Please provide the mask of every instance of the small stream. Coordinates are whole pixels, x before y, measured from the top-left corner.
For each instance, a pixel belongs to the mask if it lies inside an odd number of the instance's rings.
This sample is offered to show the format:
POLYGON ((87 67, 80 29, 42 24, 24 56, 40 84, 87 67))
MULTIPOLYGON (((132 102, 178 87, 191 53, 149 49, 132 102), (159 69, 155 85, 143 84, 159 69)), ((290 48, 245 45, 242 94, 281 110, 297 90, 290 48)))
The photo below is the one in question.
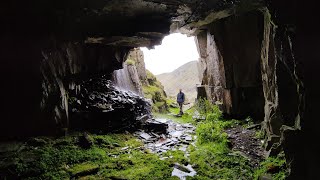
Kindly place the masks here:
MULTIPOLYGON (((190 154, 189 155, 188 146, 191 145, 195 145, 196 136, 195 133, 195 127, 191 124, 183 124, 177 123, 169 119, 148 119, 145 123, 148 128, 142 128, 146 130, 140 130, 135 132, 135 136, 142 140, 146 149, 150 150, 152 153, 156 153, 160 155, 161 160, 165 160, 171 157, 164 156, 164 153, 170 150, 180 150, 184 152, 184 156, 188 159, 190 154)), ((173 167, 172 176, 178 176, 181 180, 185 180, 187 176, 195 176, 196 172, 190 164, 184 165, 179 164, 175 163, 173 167)))

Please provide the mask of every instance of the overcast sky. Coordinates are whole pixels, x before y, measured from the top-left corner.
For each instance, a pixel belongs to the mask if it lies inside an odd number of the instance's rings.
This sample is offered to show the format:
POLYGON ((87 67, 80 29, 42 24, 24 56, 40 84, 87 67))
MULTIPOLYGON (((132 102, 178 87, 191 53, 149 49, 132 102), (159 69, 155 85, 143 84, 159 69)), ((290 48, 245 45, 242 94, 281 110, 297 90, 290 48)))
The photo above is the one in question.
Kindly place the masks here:
POLYGON ((146 65, 146 69, 150 70, 153 74, 157 75, 163 73, 170 72, 176 69, 182 65, 186 63, 191 61, 198 60, 199 56, 194 40, 194 37, 188 37, 184 35, 176 33, 177 34, 171 34, 164 38, 161 45, 157 46, 153 49, 148 50, 147 48, 141 48, 144 53, 144 60, 146 65))

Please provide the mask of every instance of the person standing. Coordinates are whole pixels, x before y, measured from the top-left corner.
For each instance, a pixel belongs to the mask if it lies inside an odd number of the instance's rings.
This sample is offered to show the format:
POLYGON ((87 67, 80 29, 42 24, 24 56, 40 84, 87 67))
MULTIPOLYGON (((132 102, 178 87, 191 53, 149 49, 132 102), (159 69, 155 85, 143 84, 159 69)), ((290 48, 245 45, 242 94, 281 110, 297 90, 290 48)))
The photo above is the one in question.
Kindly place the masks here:
POLYGON ((177 95, 177 103, 179 104, 180 110, 179 115, 183 115, 183 112, 182 107, 185 100, 185 95, 182 91, 182 89, 180 89, 178 94, 177 95))

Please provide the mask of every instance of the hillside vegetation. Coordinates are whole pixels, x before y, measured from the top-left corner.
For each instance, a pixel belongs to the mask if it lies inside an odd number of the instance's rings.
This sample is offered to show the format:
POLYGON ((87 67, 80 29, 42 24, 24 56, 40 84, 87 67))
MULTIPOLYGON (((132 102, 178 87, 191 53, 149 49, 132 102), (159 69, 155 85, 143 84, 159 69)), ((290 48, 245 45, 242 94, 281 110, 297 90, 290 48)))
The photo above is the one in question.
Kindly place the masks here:
POLYGON ((186 98, 189 102, 193 102, 197 95, 196 88, 196 84, 200 84, 198 68, 198 61, 191 61, 181 66, 175 70, 169 73, 167 73, 161 74, 156 76, 157 78, 161 83, 164 87, 165 92, 166 91, 167 95, 171 97, 175 97, 181 87, 186 96, 186 98))
POLYGON ((153 112, 159 112, 163 113, 168 111, 168 107, 166 101, 166 99, 167 97, 163 87, 161 84, 157 79, 150 71, 146 70, 147 79, 147 83, 142 86, 143 91, 145 98, 151 99, 153 104, 152 107, 153 112))

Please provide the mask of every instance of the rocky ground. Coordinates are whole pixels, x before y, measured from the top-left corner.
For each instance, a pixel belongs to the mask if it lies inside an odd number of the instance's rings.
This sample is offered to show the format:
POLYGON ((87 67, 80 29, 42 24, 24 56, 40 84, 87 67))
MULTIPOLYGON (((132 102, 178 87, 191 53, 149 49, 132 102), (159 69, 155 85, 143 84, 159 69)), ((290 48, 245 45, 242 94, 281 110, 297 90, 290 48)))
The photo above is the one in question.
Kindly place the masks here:
POLYGON ((129 130, 133 131, 140 127, 141 122, 140 120, 142 116, 150 116, 151 110, 151 104, 144 98, 136 94, 129 91, 124 91, 119 89, 109 80, 103 76, 94 79, 90 79, 81 83, 75 90, 69 92, 70 114, 70 126, 74 129, 81 129, 102 130, 106 132, 111 132, 129 130))
POLYGON ((237 125, 228 126, 229 129, 223 130, 227 134, 231 151, 218 147, 223 147, 223 141, 227 141, 226 137, 220 135, 224 134, 222 129, 215 135, 213 131, 226 126, 221 125, 229 122, 213 115, 215 120, 211 121, 197 113, 186 110, 184 116, 176 117, 176 112, 170 114, 165 118, 152 118, 150 104, 145 99, 133 93, 119 90, 107 79, 101 77, 97 79, 85 81, 74 91, 69 92, 69 97, 71 120, 71 126, 76 129, 83 127, 90 131, 86 132, 82 130, 76 132, 77 134, 59 138, 49 137, 36 137, 19 142, 0 143, 0 178, 26 179, 30 178, 53 179, 100 179, 150 179, 162 177, 166 179, 209 178, 232 177, 239 172, 244 172, 243 177, 249 177, 253 168, 257 168, 264 158, 265 152, 262 147, 261 140, 257 138, 255 129, 237 125), (199 143, 201 136, 206 138, 208 144, 199 143), (216 171, 205 172, 209 168, 216 169, 216 171), (190 121, 178 121, 185 118, 190 121), (219 175, 219 171, 224 171, 221 176, 219 175), (199 128, 202 134, 199 136, 199 128), (250 163, 248 167, 245 162, 250 163))
MULTIPOLYGON (((197 174, 189 162, 189 158, 190 154, 188 147, 190 145, 196 146, 195 142, 197 138, 195 134, 195 126, 189 123, 185 124, 178 123, 173 121, 169 119, 149 119, 148 122, 151 127, 149 130, 140 130, 135 132, 135 136, 139 138, 144 143, 144 147, 154 153, 159 154, 162 160, 172 158, 167 156, 166 152, 171 151, 179 150, 183 152, 188 161, 183 164, 175 163, 174 168, 172 172, 172 176, 176 176, 182 179, 186 179, 186 177, 191 176, 191 177, 197 174), (161 131, 159 131, 159 126, 163 127, 161 131)), ((266 152, 262 146, 262 140, 256 137, 257 130, 252 128, 246 128, 242 126, 238 125, 239 126, 225 130, 228 136, 229 143, 232 153, 239 154, 247 159, 251 166, 255 168, 258 168, 260 162, 265 159, 266 152)))
MULTIPOLYGON (((191 143, 191 145, 195 146, 195 142, 196 138, 195 133, 195 127, 189 123, 183 124, 177 123, 169 119, 150 119, 148 123, 149 123, 152 128, 148 130, 141 130, 136 132, 135 135, 141 139, 144 144, 144 147, 152 152, 160 155, 160 159, 165 160, 173 157, 166 153, 166 152, 170 151, 174 151, 178 150, 183 152, 186 159, 188 159, 190 154, 189 153, 188 147, 191 143), (158 125, 167 128, 163 131, 159 131, 158 125)), ((173 167, 172 176, 176 176, 183 180, 188 176, 192 177, 197 174, 193 167, 189 163, 185 162, 185 164, 180 164, 177 162, 175 162, 173 167)))
MULTIPOLYGON (((25 179, 29 177, 48 177, 45 172, 49 171, 50 177, 59 177, 80 179, 82 178, 131 179, 144 177, 149 180, 155 174, 160 177, 165 175, 167 179, 173 179, 178 178, 182 180, 191 178, 197 175, 199 166, 195 166, 190 160, 190 145, 196 149, 198 148, 196 142, 197 138, 196 133, 196 127, 189 123, 184 124, 173 121, 169 119, 153 119, 145 116, 140 119, 143 123, 142 127, 133 133, 133 137, 130 132, 125 135, 97 135, 86 133, 82 133, 78 136, 71 136, 54 140, 49 138, 42 137, 29 139, 27 142, 16 142, 0 145, 0 156, 3 161, 0 162, 0 177, 15 177, 25 179), (58 168, 60 172, 55 172, 58 168), (138 171, 134 173, 130 171, 138 171)), ((237 154, 246 158, 252 167, 257 167, 264 158, 265 151, 261 147, 261 141, 256 136, 256 130, 240 126, 236 126, 226 130, 232 151, 226 154, 226 158, 236 156, 232 154, 237 154)))
POLYGON ((237 151, 242 153, 242 155, 248 158, 254 167, 258 167, 259 163, 265 158, 266 152, 263 148, 262 145, 262 140, 261 140, 256 137, 256 133, 257 131, 253 129, 244 128, 243 126, 237 126, 237 127, 229 129, 225 131, 228 135, 228 138, 230 142, 232 149, 232 150, 237 151))

